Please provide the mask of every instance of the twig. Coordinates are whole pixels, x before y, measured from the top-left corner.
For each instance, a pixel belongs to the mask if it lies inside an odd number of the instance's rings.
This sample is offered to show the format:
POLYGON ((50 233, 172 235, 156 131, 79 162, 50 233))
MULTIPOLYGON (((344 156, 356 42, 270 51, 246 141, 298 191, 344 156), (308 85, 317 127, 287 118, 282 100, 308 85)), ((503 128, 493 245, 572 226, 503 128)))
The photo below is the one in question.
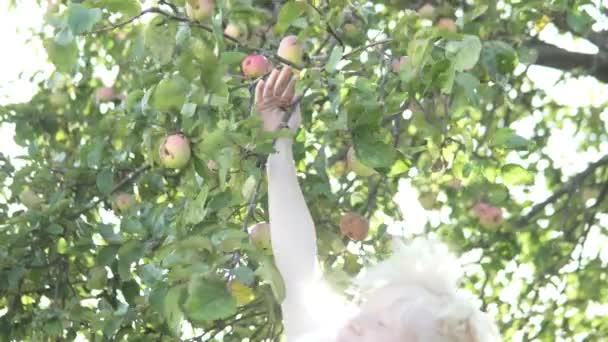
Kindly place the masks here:
POLYGON ((159 0, 159 4, 164 5, 166 5, 170 7, 175 14, 179 13, 177 6, 165 0, 159 0))
POLYGON ((388 44, 394 42, 394 39, 384 39, 386 40, 377 41, 361 47, 357 48, 346 54, 342 56, 342 59, 346 59, 369 48, 374 47, 379 45, 388 44))
MULTIPOLYGON (((343 42, 336 32, 329 23, 330 22, 326 22, 326 28, 329 34, 334 37, 339 44, 343 47, 344 47, 344 43, 343 42)), ((312 2, 312 0, 308 0, 307 2, 323 19, 323 14, 319 8, 315 6, 312 2)))
POLYGON ((144 10, 140 13, 124 21, 105 27, 92 31, 88 32, 91 34, 101 33, 103 32, 110 31, 115 29, 126 25, 129 24, 148 13, 153 13, 155 8, 149 8, 144 10))

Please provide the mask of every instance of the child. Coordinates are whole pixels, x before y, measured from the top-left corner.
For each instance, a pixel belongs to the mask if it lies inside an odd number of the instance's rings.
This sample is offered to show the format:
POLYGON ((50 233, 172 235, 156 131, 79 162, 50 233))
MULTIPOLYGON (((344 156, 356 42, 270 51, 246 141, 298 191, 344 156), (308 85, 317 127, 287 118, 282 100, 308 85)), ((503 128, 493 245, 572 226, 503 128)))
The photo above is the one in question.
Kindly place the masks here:
MULTIPOLYGON (((457 282, 461 274, 458 262, 441 243, 418 239, 407 245, 396 243, 392 257, 369 270, 356 284, 360 291, 363 303, 357 310, 347 310, 348 305, 336 295, 321 306, 311 305, 312 289, 324 288, 317 267, 317 250, 314 224, 298 182, 293 159, 292 138, 278 138, 275 144, 276 152, 270 155, 267 162, 269 209, 272 245, 276 264, 285 281, 286 297, 282 306, 287 341, 302 342, 401 342, 489 342, 500 341, 497 329, 484 313, 480 312, 465 295, 458 291, 457 282), (332 321, 322 314, 336 311, 344 313, 332 321)), ((287 66, 280 70, 273 70, 266 81, 259 81, 256 88, 256 106, 262 116, 264 129, 272 132, 283 126, 283 120, 291 112, 295 94, 296 78, 287 66)), ((286 125, 295 132, 301 121, 300 107, 296 105, 286 125)))

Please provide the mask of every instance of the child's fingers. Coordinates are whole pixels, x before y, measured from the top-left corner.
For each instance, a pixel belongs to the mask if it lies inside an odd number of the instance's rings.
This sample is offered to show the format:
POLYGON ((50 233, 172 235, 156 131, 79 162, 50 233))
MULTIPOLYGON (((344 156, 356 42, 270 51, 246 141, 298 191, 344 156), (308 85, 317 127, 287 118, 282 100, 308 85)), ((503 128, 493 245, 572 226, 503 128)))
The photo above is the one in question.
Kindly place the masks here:
POLYGON ((264 90, 264 86, 265 82, 262 80, 261 80, 257 83, 255 93, 255 101, 257 104, 261 104, 262 102, 264 90))
POLYGON ((285 88, 288 84, 290 80, 290 78, 292 74, 290 68, 286 65, 281 71, 276 83, 274 87, 274 95, 278 97, 282 96, 283 93, 285 88))
POLYGON ((264 90, 264 97, 268 97, 273 96, 274 86, 277 78, 279 74, 279 70, 278 69, 274 69, 271 73, 267 80, 266 79, 264 90))

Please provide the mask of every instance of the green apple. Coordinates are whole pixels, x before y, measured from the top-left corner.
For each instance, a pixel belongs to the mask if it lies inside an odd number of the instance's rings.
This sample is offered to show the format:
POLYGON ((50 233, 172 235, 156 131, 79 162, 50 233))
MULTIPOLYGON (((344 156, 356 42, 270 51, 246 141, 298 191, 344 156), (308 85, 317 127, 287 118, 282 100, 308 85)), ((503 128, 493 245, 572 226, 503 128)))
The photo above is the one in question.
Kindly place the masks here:
POLYGON ((418 9, 418 13, 421 17, 426 18, 431 18, 433 17, 435 12, 435 8, 432 4, 428 3, 418 9))
POLYGON ((25 189, 27 190, 24 190, 20 193, 19 198, 23 205, 30 209, 39 209, 41 208, 44 201, 38 194, 33 191, 29 189, 25 189))
POLYGON ((186 12, 189 17, 196 20, 203 20, 208 18, 212 16, 214 9, 214 0, 188 0, 186 4, 186 12))
POLYGON ((114 199, 112 205, 114 211, 118 213, 124 213, 130 209, 136 202, 135 196, 131 194, 122 192, 115 194, 114 199))
POLYGON ((280 57, 294 64, 299 65, 303 65, 303 53, 304 53, 302 45, 294 34, 283 38, 280 43, 277 54, 280 57))
POLYGON ((241 30, 239 26, 233 23, 229 23, 226 27, 224 31, 224 34, 234 38, 236 39, 240 38, 241 34, 241 30))
POLYGON ((256 247, 264 251, 269 251, 272 249, 271 242, 271 237, 270 226, 268 223, 262 222, 263 223, 258 223, 249 228, 249 235, 251 240, 256 247))
POLYGON ((372 175, 376 173, 374 169, 367 166, 362 163, 357 159, 355 149, 351 146, 347 152, 346 163, 347 167, 351 170, 356 174, 362 177, 367 177, 372 175))

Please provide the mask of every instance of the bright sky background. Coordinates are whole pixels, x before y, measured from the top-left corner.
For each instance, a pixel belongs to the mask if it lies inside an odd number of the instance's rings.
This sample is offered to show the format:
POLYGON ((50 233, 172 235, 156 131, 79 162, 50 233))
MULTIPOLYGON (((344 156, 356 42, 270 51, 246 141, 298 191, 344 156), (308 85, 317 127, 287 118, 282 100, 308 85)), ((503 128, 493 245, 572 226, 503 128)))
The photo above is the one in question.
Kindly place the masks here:
MULTIPOLYGON (((0 0, 0 28, 3 51, 0 55, 0 104, 28 101, 36 87, 26 80, 36 72, 41 72, 38 77, 44 79, 52 70, 52 66, 47 63, 45 53, 40 42, 36 40, 27 42, 30 29, 38 29, 45 12, 36 5, 34 0, 20 0, 20 5, 13 11, 7 11, 9 0, 0 0)), ((573 108, 591 105, 605 104, 608 100, 608 87, 590 77, 586 77, 556 84, 561 72, 541 67, 531 67, 528 73, 535 85, 545 90, 551 98, 559 103, 573 108)), ((577 143, 585 137, 574 133, 575 127, 571 124, 565 124, 563 128, 553 130, 546 152, 554 161, 558 167, 562 167, 566 178, 585 169, 587 164, 608 153, 608 142, 604 142, 599 150, 579 151, 577 143)), ((407 236, 421 232, 427 221, 436 224, 449 220, 449 215, 444 211, 425 211, 417 200, 417 193, 408 180, 403 180, 400 186, 400 192, 396 199, 402 209, 405 218, 404 222, 395 222, 390 231, 400 235, 405 231, 407 236)), ((580 40, 576 41, 567 36, 559 36, 555 27, 549 26, 541 34, 541 38, 568 49, 581 52, 595 53, 598 49, 590 43, 580 40)), ((10 124, 0 123, 0 152, 14 158, 23 153, 23 149, 13 142, 14 127, 10 124)), ((604 262, 608 262, 608 250, 601 251, 601 245, 608 246, 608 238, 595 229, 592 233, 585 248, 585 255, 602 254, 604 262)), ((517 201, 527 197, 537 201, 542 201, 550 194, 545 187, 542 175, 537 175, 536 184, 530 193, 525 194, 522 189, 510 188, 517 201)), ((542 118, 539 114, 530 113, 529 117, 512 125, 523 137, 531 137, 533 124, 542 118)), ((514 153, 508 157, 514 162, 527 163, 514 153)), ((518 288, 514 288, 503 295, 505 299, 513 297, 518 288)), ((600 224, 608 226, 608 215, 602 215, 600 224)), ((608 128, 608 112, 603 112, 602 117, 608 128)), ((518 271, 524 276, 529 273, 527 268, 523 267, 518 271)), ((604 21, 597 28, 608 29, 608 23, 604 21)), ((16 165, 22 164, 17 160, 13 159, 16 165)))

